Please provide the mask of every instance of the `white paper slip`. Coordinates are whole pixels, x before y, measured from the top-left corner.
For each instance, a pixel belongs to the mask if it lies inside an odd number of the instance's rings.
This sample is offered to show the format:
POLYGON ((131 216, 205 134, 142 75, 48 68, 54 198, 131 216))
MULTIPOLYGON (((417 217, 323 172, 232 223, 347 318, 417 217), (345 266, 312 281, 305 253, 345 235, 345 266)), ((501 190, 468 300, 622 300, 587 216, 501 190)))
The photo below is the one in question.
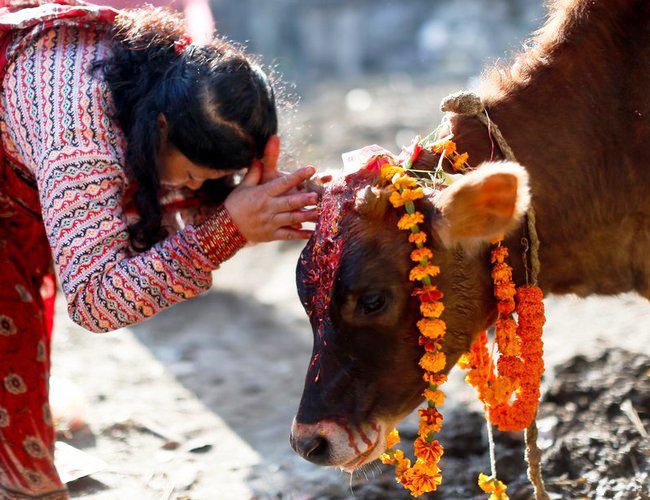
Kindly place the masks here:
POLYGON ((58 441, 55 444, 55 464, 60 477, 63 483, 67 483, 104 470, 108 466, 105 462, 86 453, 64 442, 58 441))

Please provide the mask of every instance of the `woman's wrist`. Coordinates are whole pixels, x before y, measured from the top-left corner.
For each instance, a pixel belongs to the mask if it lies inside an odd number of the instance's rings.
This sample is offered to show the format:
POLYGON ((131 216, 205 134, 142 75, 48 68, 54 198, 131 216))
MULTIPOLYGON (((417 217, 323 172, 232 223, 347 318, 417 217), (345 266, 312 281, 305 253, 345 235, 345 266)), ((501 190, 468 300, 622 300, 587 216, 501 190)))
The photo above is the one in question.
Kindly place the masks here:
POLYGON ((246 239, 241 233, 231 217, 227 209, 222 205, 216 212, 208 217, 201 223, 196 226, 196 237, 205 255, 217 266, 231 257, 241 248, 247 243, 246 239))

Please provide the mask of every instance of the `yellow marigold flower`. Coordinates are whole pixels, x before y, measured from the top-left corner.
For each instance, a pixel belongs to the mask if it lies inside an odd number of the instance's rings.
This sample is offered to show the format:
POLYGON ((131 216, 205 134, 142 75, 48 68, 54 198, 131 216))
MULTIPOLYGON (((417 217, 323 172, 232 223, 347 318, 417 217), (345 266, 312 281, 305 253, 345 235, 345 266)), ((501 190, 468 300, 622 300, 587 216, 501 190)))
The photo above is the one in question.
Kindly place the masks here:
POLYGON ((440 301, 433 302, 424 302, 420 304, 420 310, 422 315, 426 318, 439 318, 444 310, 444 304, 440 301))
POLYGON ((417 186, 417 179, 408 175, 402 175, 397 177, 397 178, 393 180, 393 184, 396 189, 400 190, 410 188, 417 186))
POLYGON ((469 157, 468 153, 464 153, 457 155, 455 159, 454 158, 453 166, 454 170, 461 170, 467 161, 469 157))
POLYGON ((392 448, 400 442, 400 439, 399 434, 397 429, 392 429, 386 438, 386 448, 389 448, 388 449, 392 448))
POLYGON ((410 255, 411 260, 418 262, 425 258, 430 259, 433 257, 433 252, 428 248, 424 247, 422 248, 418 248, 412 251, 410 255))
POLYGON ((382 179, 386 181, 391 182, 393 177, 397 174, 403 174, 403 169, 394 165, 387 164, 382 166, 380 174, 382 179))
POLYGON ((413 189, 406 189, 402 191, 401 196, 404 202, 410 201, 414 201, 420 199, 424 197, 423 189, 420 187, 413 189))
POLYGON ((394 455, 393 455, 389 453, 382 453, 379 458, 382 463, 386 465, 394 465, 396 462, 394 455))
POLYGON ((410 230, 418 224, 424 222, 424 218, 423 214, 419 212, 416 212, 412 214, 404 214, 398 222, 397 227, 401 230, 410 230))
POLYGON ((417 326, 422 335, 430 339, 435 340, 442 338, 445 334, 446 330, 446 326, 445 322, 439 319, 433 319, 425 318, 417 321, 417 326))
POLYGON ((419 366, 425 370, 436 373, 442 371, 446 364, 446 357, 444 353, 440 352, 435 353, 431 352, 426 352, 422 357, 419 362, 419 366))
POLYGON ((461 369, 466 370, 471 368, 472 366, 470 357, 469 353, 463 353, 457 362, 457 366, 461 369))
POLYGON ((440 267, 428 264, 425 266, 419 265, 414 267, 410 272, 409 277, 410 281, 423 280, 427 276, 436 277, 440 272, 440 267))
POLYGON ((427 239, 427 234, 421 231, 419 232, 410 234, 408 238, 409 242, 413 244, 424 244, 427 239))
POLYGON ((404 205, 405 201, 397 190, 390 194, 389 201, 391 203, 393 207, 398 208, 404 205))
POLYGON ((437 390, 425 389, 424 393, 423 393, 426 399, 433 404, 438 407, 443 405, 445 400, 445 395, 443 391, 437 390))
POLYGON ((505 484, 492 476, 488 476, 480 472, 478 480, 478 484, 481 489, 482 490, 487 493, 491 493, 490 500, 508 500, 509 496, 505 493, 507 488, 505 484))
MULTIPOLYGON (((411 466, 411 460, 403 457, 403 451, 401 454, 401 460, 398 456, 397 451, 395 455, 396 461, 396 466, 395 471, 398 482, 404 476, 405 472, 409 470, 411 466)), ((397 450, 400 451, 402 450, 397 450)))

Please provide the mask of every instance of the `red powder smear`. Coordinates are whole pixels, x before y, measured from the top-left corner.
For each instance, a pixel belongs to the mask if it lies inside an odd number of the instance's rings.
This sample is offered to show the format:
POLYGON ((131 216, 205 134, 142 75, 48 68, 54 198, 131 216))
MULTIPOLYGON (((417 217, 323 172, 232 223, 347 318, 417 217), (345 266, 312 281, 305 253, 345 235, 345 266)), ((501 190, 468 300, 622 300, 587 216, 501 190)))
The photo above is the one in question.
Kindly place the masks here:
POLYGON ((307 311, 312 319, 318 321, 318 336, 322 338, 324 324, 329 322, 329 313, 328 309, 335 278, 339 265, 345 237, 340 224, 348 220, 347 216, 353 208, 357 192, 362 188, 377 182, 382 165, 390 163, 394 160, 388 155, 381 155, 370 159, 363 168, 346 176, 335 179, 328 185, 322 197, 319 209, 319 218, 314 232, 302 257, 302 264, 306 270, 306 285, 314 291, 310 306, 307 311))

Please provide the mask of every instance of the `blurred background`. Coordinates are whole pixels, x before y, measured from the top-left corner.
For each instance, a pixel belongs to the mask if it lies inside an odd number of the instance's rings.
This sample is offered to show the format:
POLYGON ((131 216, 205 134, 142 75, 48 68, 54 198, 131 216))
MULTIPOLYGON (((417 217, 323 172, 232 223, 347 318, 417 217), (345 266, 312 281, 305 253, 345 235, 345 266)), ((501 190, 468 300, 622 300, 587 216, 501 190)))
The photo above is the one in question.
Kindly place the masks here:
MULTIPOLYGON (((63 300, 59 297, 55 340, 53 397, 59 399, 61 438, 102 461, 100 472, 69 484, 72 496, 99 499, 282 499, 409 498, 378 466, 350 475, 312 465, 294 455, 288 444, 289 429, 298 404, 311 351, 311 329, 297 297, 294 270, 303 243, 273 243, 244 249, 214 274, 214 286, 207 294, 177 306, 136 327, 99 336, 80 330, 67 317, 63 300)), ((212 0, 208 5, 218 32, 247 46, 281 77, 283 165, 287 170, 308 162, 323 170, 335 171, 341 167, 341 154, 374 142, 396 152, 416 135, 429 132, 440 122, 439 101, 448 93, 474 86, 484 67, 523 48, 529 34, 543 23, 545 12, 542 0, 212 0)), ((576 354, 596 355, 615 345, 636 353, 650 354, 650 305, 633 294, 615 298, 551 298, 546 301, 549 319, 546 331, 547 386, 553 383, 553 368, 576 354)), ((472 423, 472 435, 456 441, 486 448, 481 417, 462 414, 478 407, 472 390, 464 384, 458 369, 449 384, 445 416, 461 413, 454 421, 472 423)), ((473 463, 462 449, 454 459, 449 437, 448 477, 474 486, 477 470, 487 471, 487 455, 473 454, 473 463)), ((176 7, 193 10, 205 22, 205 3, 177 0, 176 7)), ((450 486, 440 498, 471 498, 450 486)), ((412 417, 403 424, 406 434, 416 423, 412 417)))

